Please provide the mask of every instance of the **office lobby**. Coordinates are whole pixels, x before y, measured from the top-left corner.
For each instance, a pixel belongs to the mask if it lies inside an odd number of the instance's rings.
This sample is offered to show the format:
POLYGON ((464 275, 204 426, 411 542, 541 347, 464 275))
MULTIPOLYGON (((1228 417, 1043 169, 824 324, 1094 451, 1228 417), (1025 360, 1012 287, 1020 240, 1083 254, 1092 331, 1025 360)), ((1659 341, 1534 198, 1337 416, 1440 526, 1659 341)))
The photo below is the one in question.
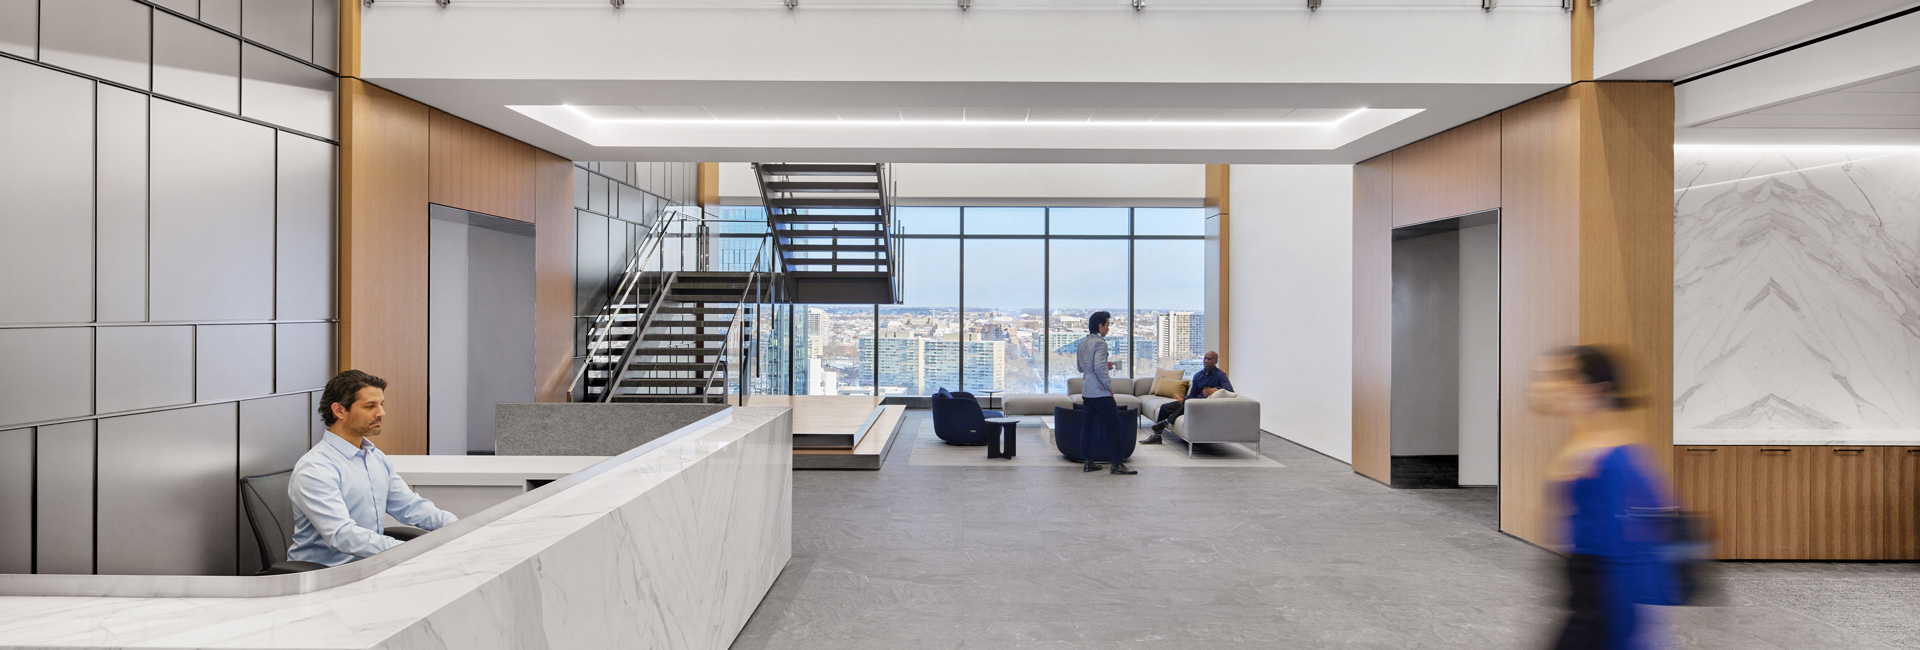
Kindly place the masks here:
POLYGON ((1920 2, 1884 0, 0 0, 0 275, 0 466, 0 648, 486 649, 491 648, 1920 649, 1920 47, 1920 2))

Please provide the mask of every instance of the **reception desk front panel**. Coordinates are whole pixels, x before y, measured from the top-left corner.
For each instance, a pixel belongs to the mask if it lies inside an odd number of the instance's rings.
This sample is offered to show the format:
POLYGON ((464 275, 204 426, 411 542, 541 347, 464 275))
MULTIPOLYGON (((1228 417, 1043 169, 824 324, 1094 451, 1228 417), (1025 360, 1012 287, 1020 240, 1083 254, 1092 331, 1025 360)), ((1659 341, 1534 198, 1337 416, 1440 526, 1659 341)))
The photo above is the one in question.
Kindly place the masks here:
MULTIPOLYGON (((529 648, 724 648, 729 646, 791 556, 791 415, 786 409, 739 408, 726 417, 697 424, 662 445, 361 580, 308 593, 256 598, 192 597, 120 598, 18 595, 0 597, 0 646, 87 648, 529 648)), ((76 580, 112 580, 101 576, 71 576, 76 580)))

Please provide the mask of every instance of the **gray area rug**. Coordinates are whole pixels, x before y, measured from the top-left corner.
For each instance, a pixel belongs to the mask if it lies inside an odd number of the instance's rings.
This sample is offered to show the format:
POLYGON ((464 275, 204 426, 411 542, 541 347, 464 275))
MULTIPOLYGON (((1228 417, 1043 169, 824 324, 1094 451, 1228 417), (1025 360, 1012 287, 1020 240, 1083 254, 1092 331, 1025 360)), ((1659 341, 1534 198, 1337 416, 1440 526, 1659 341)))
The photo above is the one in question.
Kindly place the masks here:
MULTIPOLYGON (((914 433, 914 445, 908 465, 917 466, 1002 467, 1074 467, 1044 435, 1040 416, 1025 416, 1017 430, 1017 453, 1014 459, 987 459, 985 446, 961 446, 948 444, 936 435, 931 418, 921 418, 917 429, 907 424, 914 433)), ((1167 437, 1163 445, 1139 445, 1128 462, 1129 466, 1139 468, 1283 468, 1282 464, 1254 453, 1252 446, 1235 443, 1202 443, 1193 449, 1193 458, 1188 458, 1188 444, 1174 437, 1167 437)), ((1135 440, 1146 438, 1152 431, 1141 427, 1135 440)), ((1280 445, 1279 439, 1270 441, 1280 445)))

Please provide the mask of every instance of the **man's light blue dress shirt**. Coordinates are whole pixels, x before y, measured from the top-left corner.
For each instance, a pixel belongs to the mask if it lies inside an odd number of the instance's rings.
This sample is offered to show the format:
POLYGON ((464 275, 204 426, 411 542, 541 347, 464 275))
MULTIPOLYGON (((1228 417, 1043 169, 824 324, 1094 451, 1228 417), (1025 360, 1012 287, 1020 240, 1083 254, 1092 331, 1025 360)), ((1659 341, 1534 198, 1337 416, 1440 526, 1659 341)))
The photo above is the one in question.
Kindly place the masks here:
POLYGON ((398 540, 384 535, 383 512, 406 525, 432 530, 454 523, 457 518, 411 490, 369 438, 358 448, 330 431, 296 463, 288 489, 295 511, 295 532, 287 560, 337 565, 370 556, 399 544, 398 540))

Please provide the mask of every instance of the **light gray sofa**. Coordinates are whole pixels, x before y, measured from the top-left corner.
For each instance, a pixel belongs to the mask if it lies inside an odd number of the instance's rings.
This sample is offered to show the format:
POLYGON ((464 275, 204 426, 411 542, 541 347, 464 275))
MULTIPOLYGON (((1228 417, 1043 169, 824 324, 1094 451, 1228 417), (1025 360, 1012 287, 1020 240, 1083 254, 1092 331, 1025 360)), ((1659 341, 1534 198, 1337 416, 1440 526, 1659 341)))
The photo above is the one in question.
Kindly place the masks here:
MULTIPOLYGON (((1080 402, 1082 379, 1073 377, 1067 381, 1070 395, 1056 394, 1005 394, 1003 402, 1007 416, 1024 415, 1052 415, 1054 407, 1069 408, 1080 402)), ((1141 408, 1143 399, 1152 397, 1151 390, 1153 380, 1149 378, 1138 379, 1115 377, 1110 379, 1118 408, 1141 408)))
POLYGON ((1257 455, 1263 434, 1260 429, 1260 404, 1252 398, 1238 396, 1227 398, 1188 399, 1184 413, 1167 432, 1189 442, 1189 456, 1193 456, 1193 443, 1234 442, 1253 443, 1257 455))

